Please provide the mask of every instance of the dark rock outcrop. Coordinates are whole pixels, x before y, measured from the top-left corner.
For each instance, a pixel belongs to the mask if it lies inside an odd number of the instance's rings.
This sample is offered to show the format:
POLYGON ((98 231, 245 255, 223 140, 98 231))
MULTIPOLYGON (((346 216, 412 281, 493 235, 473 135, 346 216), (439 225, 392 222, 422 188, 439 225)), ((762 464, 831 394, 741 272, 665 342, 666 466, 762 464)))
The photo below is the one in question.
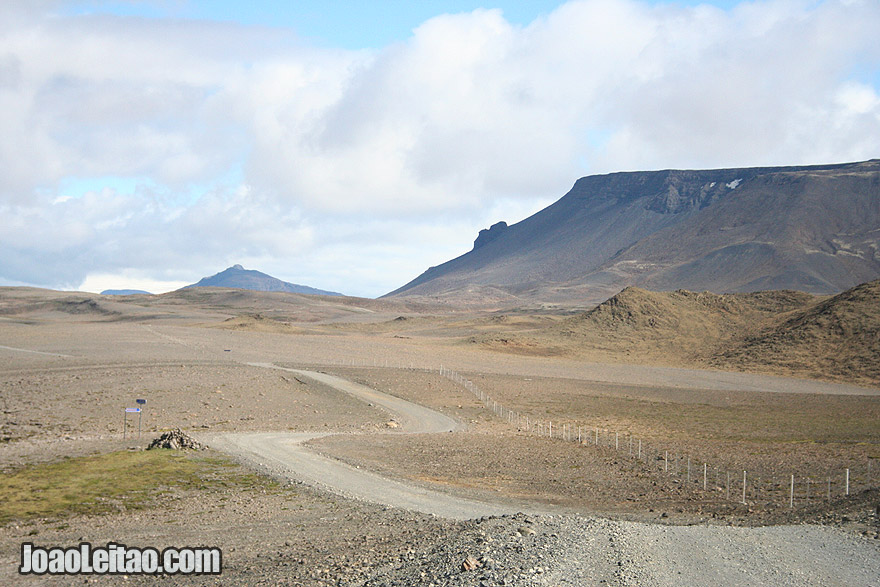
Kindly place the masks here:
POLYGON ((474 242, 474 249, 481 247, 494 240, 508 227, 507 223, 505 221, 501 221, 495 224, 494 224, 488 229, 483 229, 479 231, 477 239, 474 242))

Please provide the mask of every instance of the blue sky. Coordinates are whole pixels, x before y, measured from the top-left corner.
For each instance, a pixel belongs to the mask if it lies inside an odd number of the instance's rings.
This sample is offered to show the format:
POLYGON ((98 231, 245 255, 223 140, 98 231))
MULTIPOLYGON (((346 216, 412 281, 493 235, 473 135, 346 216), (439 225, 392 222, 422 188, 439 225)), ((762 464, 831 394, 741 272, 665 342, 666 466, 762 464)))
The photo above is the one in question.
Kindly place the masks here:
MULTIPOLYGON (((249 1, 229 0, 162 0, 155 2, 78 2, 63 9, 68 14, 103 13, 154 18, 177 18, 228 21, 242 24, 290 28, 300 36, 323 45, 351 49, 379 48, 394 42, 405 40, 419 24, 439 14, 469 12, 480 8, 501 9, 506 19, 513 24, 524 26, 538 18, 547 15, 564 2, 549 0, 536 0, 519 2, 503 1, 485 3, 461 0, 425 1, 386 0, 365 2, 326 0, 253 0, 249 1)), ((670 2, 651 0, 647 4, 658 5, 669 4, 683 6, 710 5, 729 10, 738 3, 734 0, 681 0, 670 2)))
POLYGON ((862 160, 880 156, 880 3, 875 0, 786 0, 643 2, 636 0, 576 0, 569 2, 368 2, 192 1, 118 2, 46 0, 0 3, 0 154, 5 167, 0 179, 0 285, 23 284, 60 289, 169 291, 238 263, 295 283, 372 298, 397 288, 426 269, 468 251, 479 230, 501 220, 513 223, 557 200, 582 175, 630 170, 812 164, 862 160))

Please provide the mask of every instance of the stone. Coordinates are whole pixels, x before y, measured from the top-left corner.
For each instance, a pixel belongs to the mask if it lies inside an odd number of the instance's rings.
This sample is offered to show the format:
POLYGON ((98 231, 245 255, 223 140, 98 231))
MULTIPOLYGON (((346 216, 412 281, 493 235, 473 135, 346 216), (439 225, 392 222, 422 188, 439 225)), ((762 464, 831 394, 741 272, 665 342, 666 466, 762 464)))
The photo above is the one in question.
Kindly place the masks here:
POLYGON ((178 428, 171 431, 166 432, 151 442, 147 448, 149 450, 162 448, 176 450, 200 450, 203 448, 201 444, 178 428))
POLYGON ((478 569, 483 565, 477 559, 469 555, 463 562, 461 566, 463 571, 472 571, 478 569))

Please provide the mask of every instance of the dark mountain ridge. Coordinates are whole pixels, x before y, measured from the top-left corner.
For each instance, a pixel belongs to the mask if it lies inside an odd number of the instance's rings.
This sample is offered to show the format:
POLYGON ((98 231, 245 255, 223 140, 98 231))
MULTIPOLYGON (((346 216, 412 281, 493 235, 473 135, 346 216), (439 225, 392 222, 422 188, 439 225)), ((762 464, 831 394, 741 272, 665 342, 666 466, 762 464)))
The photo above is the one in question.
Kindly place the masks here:
POLYGON ((311 287, 286 282, 259 271, 245 269, 237 264, 212 276, 203 278, 198 282, 181 289, 200 287, 216 287, 233 288, 257 291, 278 292, 286 292, 316 295, 343 296, 343 294, 318 289, 311 287))
POLYGON ((482 231, 472 251, 429 270, 388 296, 451 296, 475 286, 491 286, 526 300, 556 301, 569 300, 600 301, 631 284, 657 290, 691 289, 724 292, 743 292, 767 289, 796 289, 818 294, 834 293, 880 276, 880 159, 857 163, 794 167, 624 172, 580 178, 566 195, 545 209, 516 224, 482 231))

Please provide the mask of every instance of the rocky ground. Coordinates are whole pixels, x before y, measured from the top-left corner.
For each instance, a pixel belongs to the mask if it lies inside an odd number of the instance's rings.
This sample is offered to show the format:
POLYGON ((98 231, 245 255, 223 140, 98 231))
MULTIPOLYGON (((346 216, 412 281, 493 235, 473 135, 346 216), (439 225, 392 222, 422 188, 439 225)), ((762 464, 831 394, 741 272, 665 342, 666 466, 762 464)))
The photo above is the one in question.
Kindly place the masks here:
MULTIPOLYGON (((593 365, 557 357, 519 357, 476 350, 449 331, 451 318, 435 329, 433 319, 418 318, 405 329, 369 326, 393 322, 394 312, 349 327, 335 323, 310 334, 207 328, 231 316, 214 307, 160 317, 138 317, 116 304, 111 315, 89 306, 76 315, 54 308, 0 318, 0 470, 11 471, 37 463, 149 444, 160 432, 178 427, 197 434, 258 431, 344 432, 312 442, 311 447, 339 459, 411 483, 470 498, 539 503, 554 513, 453 521, 342 498, 287 481, 244 490, 173 491, 145 510, 14 522, 0 528, 0 584, 19 584, 16 570, 21 542, 68 546, 85 539, 96 545, 118 540, 133 546, 217 545, 224 549, 223 577, 165 578, 178 584, 289 585, 654 585, 693 584, 872 585, 880 574, 880 531, 877 493, 856 485, 850 498, 818 499, 818 479, 844 458, 863 463, 877 454, 879 396, 850 387, 828 387, 839 396, 789 392, 821 390, 816 382, 649 368, 593 365), (497 418, 457 384, 435 372, 413 368, 441 364, 457 367, 499 400, 542 419, 601 427, 605 441, 613 430, 643 438, 648 446, 713 458, 727 469, 745 465, 783 476, 807 461, 818 466, 813 497, 789 512, 778 486, 768 507, 758 502, 742 505, 682 484, 680 462, 677 476, 664 475, 657 462, 634 462, 623 452, 536 437, 497 418), (407 438, 395 432, 388 412, 319 383, 247 364, 256 361, 325 370, 435 409, 466 424, 464 431, 407 438), (122 411, 138 398, 147 398, 141 438, 122 438, 122 411)), ((34 584, 108 583, 119 579, 102 577, 28 578, 34 584)), ((131 576, 129 583, 145 583, 153 579, 131 576)))

